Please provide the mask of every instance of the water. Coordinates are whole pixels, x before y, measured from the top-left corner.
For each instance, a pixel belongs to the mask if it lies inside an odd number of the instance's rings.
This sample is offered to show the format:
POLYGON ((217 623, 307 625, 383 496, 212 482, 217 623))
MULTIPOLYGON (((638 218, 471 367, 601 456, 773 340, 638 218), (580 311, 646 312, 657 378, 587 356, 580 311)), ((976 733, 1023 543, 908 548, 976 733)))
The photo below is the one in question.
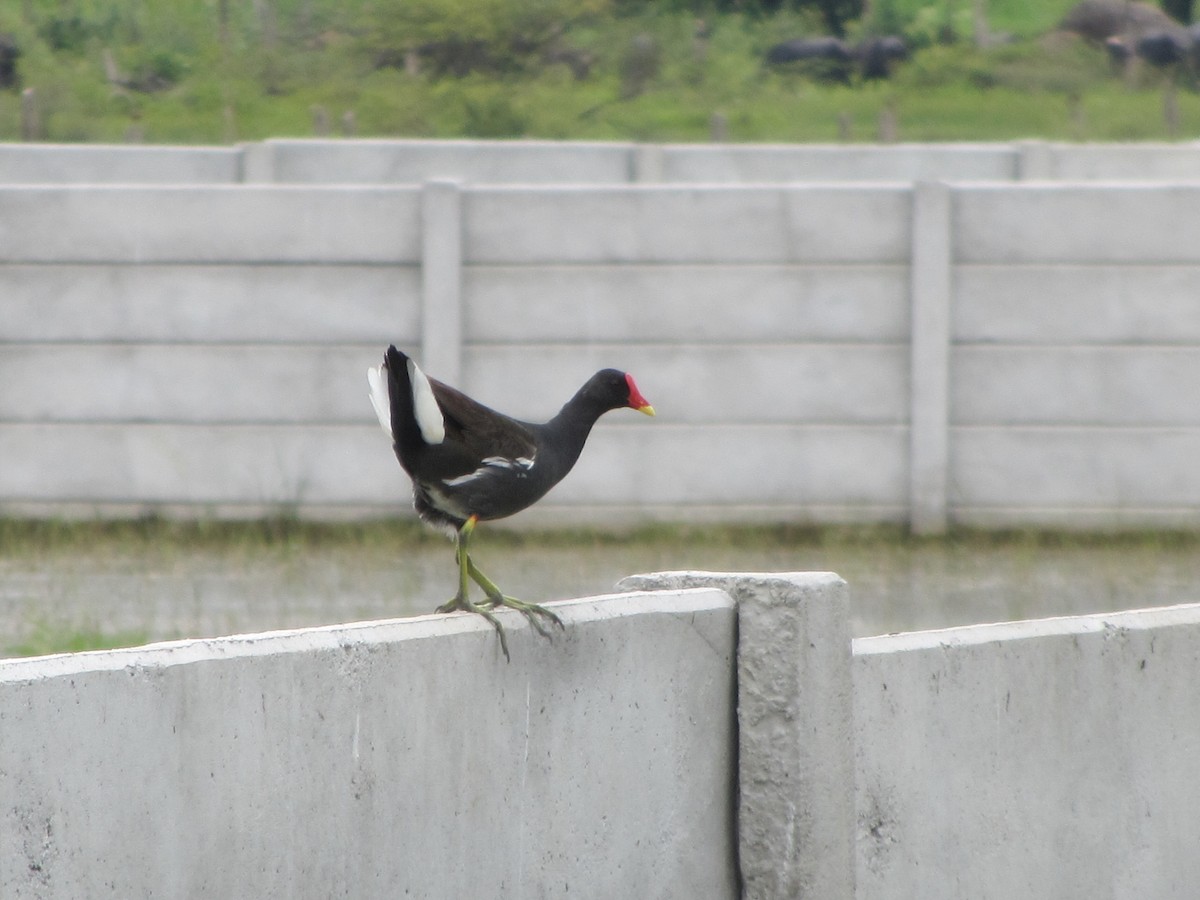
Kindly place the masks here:
MULTIPOLYGON (((472 548, 477 564, 512 595, 537 602, 609 592, 624 575, 671 569, 723 571, 835 571, 851 584, 852 633, 858 636, 977 623, 1200 602, 1200 538, 1140 538, 1111 540, 973 539, 962 541, 910 541, 898 538, 808 534, 794 540, 765 538, 761 542, 721 533, 679 538, 661 535, 640 540, 515 541, 507 536, 489 541, 481 532, 472 548)), ((450 542, 377 539, 365 542, 335 540, 306 545, 249 541, 246 546, 115 540, 0 553, 0 650, 16 645, 38 628, 138 633, 148 640, 214 636, 429 613, 454 592, 457 574, 450 542)))

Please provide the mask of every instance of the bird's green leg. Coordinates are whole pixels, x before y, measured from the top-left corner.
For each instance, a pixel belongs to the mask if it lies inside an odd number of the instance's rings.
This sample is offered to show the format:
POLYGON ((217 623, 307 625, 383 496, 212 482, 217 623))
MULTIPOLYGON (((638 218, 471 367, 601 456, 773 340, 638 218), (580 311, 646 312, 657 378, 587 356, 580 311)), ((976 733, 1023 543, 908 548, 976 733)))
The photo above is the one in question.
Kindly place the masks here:
POLYGON ((437 613, 447 613, 455 611, 471 612, 482 616, 494 627, 498 635, 503 653, 507 661, 511 661, 504 630, 498 619, 487 607, 473 603, 468 596, 468 577, 473 567, 466 548, 478 517, 472 516, 458 532, 456 543, 456 556, 459 572, 459 583, 458 592, 454 598, 437 608, 437 613))
POLYGON ((549 634, 538 619, 538 615, 547 618, 561 629, 566 629, 560 618, 553 612, 540 605, 526 602, 504 595, 500 590, 474 563, 468 555, 466 559, 467 571, 472 579, 483 589, 493 607, 502 606, 514 609, 524 614, 534 629, 543 637, 550 638, 549 634))

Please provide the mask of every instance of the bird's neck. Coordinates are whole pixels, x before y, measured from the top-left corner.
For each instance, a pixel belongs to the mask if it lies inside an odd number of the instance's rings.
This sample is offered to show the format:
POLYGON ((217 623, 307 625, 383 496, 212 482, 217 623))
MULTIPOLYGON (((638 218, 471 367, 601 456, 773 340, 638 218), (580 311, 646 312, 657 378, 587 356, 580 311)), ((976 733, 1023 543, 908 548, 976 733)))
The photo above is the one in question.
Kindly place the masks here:
POLYGON ((564 475, 573 465, 578 458, 595 423, 607 410, 577 395, 562 408, 558 414, 543 426, 545 433, 555 448, 561 470, 564 475))

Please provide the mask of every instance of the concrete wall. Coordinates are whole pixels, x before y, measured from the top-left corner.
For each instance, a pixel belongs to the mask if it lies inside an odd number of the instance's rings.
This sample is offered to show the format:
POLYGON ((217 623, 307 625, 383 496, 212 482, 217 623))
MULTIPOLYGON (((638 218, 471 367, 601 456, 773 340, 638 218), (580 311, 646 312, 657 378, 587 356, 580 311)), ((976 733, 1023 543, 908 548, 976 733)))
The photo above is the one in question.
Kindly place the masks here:
POLYGON ((1200 655, 1200 605, 859 639, 854 642, 854 711, 858 805, 858 896, 864 900, 983 897, 1112 898, 1192 898, 1200 881, 1200 829, 1194 812, 1200 807, 1200 698, 1195 689, 1195 667, 1200 655))
POLYGON ((1200 605, 849 640, 847 586, 833 574, 676 573, 632 576, 619 587, 636 593, 558 603, 567 631, 548 644, 505 611, 514 660, 504 664, 491 626, 467 613, 0 663, 0 894, 7 898, 302 896, 644 897, 863 900, 978 897, 1191 898, 1199 878, 1200 706, 1193 683, 1200 652, 1200 605))
POLYGON ((707 183, 957 180, 1089 180, 1184 181, 1200 179, 1200 143, 1073 144, 1030 140, 1004 143, 782 145, 696 144, 647 144, 613 142, 274 139, 232 147, 158 147, 115 145, 0 144, 0 183, 233 183, 237 182, 398 184, 450 177, 477 183, 613 183, 632 182, 707 183))
POLYGON ((506 665, 491 627, 473 615, 438 616, 0 663, 0 895, 6 898, 459 897, 492 898, 736 898, 734 669, 735 611, 728 594, 711 589, 559 603, 567 630, 550 644, 532 633, 519 615, 501 614, 509 631, 513 662, 506 665))
POLYGON ((652 421, 618 412, 603 419, 575 472, 523 519, 548 523, 678 519, 909 522, 927 532, 956 521, 987 526, 1194 526, 1200 523, 1200 415, 1191 399, 1200 391, 1200 249, 1189 226, 1200 204, 1198 186, 1097 183, 687 186, 468 186, 438 180, 422 186, 23 186, 0 188, 0 292, 5 300, 0 366, 0 513, 39 515, 131 514, 248 515, 285 511, 324 517, 394 514, 408 509, 408 486, 366 402, 363 373, 390 341, 419 353, 429 371, 507 412, 529 419, 548 418, 596 368, 613 365, 632 371, 661 416, 652 421))
POLYGON ((183 184, 207 184, 234 183, 243 180, 243 158, 248 151, 241 147, 113 145, 0 144, 0 184, 178 183, 183 184))

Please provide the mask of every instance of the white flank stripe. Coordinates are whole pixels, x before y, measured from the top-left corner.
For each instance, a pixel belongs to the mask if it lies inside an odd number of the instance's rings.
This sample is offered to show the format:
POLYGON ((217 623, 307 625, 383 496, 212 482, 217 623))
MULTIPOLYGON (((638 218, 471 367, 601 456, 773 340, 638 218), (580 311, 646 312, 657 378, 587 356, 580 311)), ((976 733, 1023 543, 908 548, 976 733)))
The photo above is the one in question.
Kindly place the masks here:
POLYGON ((413 395, 414 414, 423 438, 427 444, 441 444, 445 437, 445 429, 444 420, 428 379, 411 358, 407 363, 413 395))
POLYGON ((443 479, 443 484, 449 487, 457 487, 468 483, 479 478, 486 473, 486 469, 480 468, 471 473, 453 478, 449 479, 443 479))
POLYGON ((496 469, 519 470, 519 475, 523 476, 533 467, 533 460, 523 457, 519 457, 515 460, 496 456, 482 459, 483 465, 470 473, 450 479, 443 479, 443 483, 448 487, 457 487, 477 479, 496 469))
POLYGON ((389 438, 393 437, 390 419, 390 400, 384 366, 382 365, 367 369, 370 399, 381 426, 389 438))

